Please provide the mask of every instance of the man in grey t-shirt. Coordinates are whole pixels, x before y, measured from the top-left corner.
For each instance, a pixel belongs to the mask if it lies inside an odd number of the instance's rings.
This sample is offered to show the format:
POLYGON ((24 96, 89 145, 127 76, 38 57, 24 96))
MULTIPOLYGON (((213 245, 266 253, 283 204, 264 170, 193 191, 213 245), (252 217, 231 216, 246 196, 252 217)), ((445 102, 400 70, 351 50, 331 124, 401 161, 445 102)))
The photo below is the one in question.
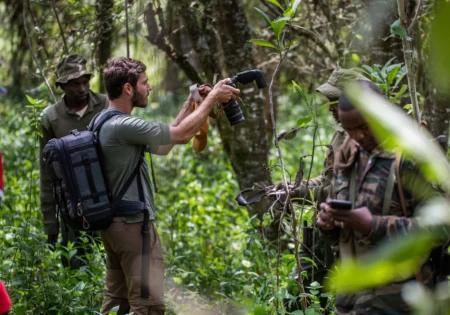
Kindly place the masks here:
MULTIPOLYGON (((118 110, 124 113, 108 120, 101 128, 99 135, 103 157, 103 166, 106 179, 113 196, 117 196, 133 173, 140 160, 143 147, 148 152, 165 156, 175 144, 187 144, 201 127, 216 103, 226 103, 240 91, 225 84, 229 79, 218 82, 196 111, 192 111, 191 98, 187 100, 173 123, 169 124, 149 122, 130 114, 134 107, 147 107, 149 93, 151 89, 145 72, 146 67, 142 62, 128 58, 120 57, 109 61, 104 73, 104 80, 110 103, 108 110, 118 110)), ((101 314, 108 314, 112 308, 119 305, 118 315, 133 312, 137 315, 145 314, 157 315, 164 314, 164 301, 163 294, 164 270, 161 245, 158 234, 153 224, 155 217, 155 210, 146 160, 144 158, 137 176, 131 183, 121 200, 125 202, 143 202, 149 213, 148 230, 150 241, 148 247, 143 243, 142 228, 147 229, 144 213, 115 217, 107 230, 100 233, 107 255, 106 263, 107 267, 105 279, 104 298, 101 310, 101 314), (147 267, 142 261, 144 249, 150 253, 150 263, 147 267), (144 293, 143 284, 148 287, 148 297, 144 293)))

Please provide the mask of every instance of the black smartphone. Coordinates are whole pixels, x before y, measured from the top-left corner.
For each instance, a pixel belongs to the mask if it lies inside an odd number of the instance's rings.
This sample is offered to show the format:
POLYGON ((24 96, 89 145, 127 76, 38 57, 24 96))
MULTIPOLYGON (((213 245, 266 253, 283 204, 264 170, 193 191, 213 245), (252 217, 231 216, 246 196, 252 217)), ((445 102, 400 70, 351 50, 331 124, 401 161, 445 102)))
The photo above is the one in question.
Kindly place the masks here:
POLYGON ((333 199, 329 203, 331 207, 335 209, 346 210, 351 210, 352 208, 352 204, 350 201, 333 199))

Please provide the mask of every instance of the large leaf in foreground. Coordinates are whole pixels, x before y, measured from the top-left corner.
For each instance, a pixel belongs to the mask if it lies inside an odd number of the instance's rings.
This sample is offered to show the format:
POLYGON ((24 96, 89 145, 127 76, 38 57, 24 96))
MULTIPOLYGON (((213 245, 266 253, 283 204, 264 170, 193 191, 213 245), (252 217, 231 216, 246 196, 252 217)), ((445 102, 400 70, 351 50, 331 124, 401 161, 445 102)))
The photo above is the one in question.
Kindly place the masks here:
POLYGON ((413 276, 428 256, 434 245, 438 244, 438 241, 448 235, 450 224, 450 212, 445 210, 450 208, 450 203, 443 199, 436 199, 431 202, 421 210, 419 214, 421 225, 416 229, 411 231, 406 235, 400 235, 382 244, 369 254, 357 260, 347 261, 331 276, 326 284, 328 288, 334 287, 339 292, 355 292, 383 285, 395 281, 405 280, 413 276))

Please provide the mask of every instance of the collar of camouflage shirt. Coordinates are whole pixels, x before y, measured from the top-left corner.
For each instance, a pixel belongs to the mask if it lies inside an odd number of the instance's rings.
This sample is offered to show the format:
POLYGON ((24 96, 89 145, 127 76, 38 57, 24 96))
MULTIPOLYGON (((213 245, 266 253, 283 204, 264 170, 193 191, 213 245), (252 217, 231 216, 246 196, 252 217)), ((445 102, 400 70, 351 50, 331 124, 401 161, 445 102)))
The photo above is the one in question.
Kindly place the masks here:
MULTIPOLYGON (((348 135, 341 146, 336 155, 334 164, 335 168, 342 169, 348 168, 352 166, 355 162, 358 155, 362 150, 357 144, 356 142, 352 140, 348 135)), ((367 152, 370 156, 374 157, 385 158, 395 158, 395 153, 384 150, 379 144, 371 153, 367 152)))

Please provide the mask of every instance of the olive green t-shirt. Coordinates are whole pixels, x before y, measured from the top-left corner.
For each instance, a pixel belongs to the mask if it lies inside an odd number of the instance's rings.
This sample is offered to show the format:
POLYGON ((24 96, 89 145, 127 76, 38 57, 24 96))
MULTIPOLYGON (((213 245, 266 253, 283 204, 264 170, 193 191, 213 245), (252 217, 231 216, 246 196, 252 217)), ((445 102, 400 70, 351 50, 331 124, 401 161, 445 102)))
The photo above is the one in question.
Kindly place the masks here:
MULTIPOLYGON (((168 124, 150 122, 135 116, 124 114, 114 116, 104 123, 100 130, 99 137, 103 159, 103 168, 108 186, 113 196, 113 198, 118 195, 123 186, 134 171, 139 160, 143 146, 146 146, 146 152, 155 153, 160 145, 170 144, 170 130, 168 124)), ((145 159, 141 166, 140 174, 143 187, 146 205, 149 210, 150 220, 155 220, 155 209, 147 160, 145 159)), ((122 200, 131 201, 140 201, 137 183, 137 179, 134 179, 130 186, 123 196, 122 200)), ((143 214, 136 214, 138 215, 129 216, 122 218, 128 223, 134 223, 143 221, 143 214)))

